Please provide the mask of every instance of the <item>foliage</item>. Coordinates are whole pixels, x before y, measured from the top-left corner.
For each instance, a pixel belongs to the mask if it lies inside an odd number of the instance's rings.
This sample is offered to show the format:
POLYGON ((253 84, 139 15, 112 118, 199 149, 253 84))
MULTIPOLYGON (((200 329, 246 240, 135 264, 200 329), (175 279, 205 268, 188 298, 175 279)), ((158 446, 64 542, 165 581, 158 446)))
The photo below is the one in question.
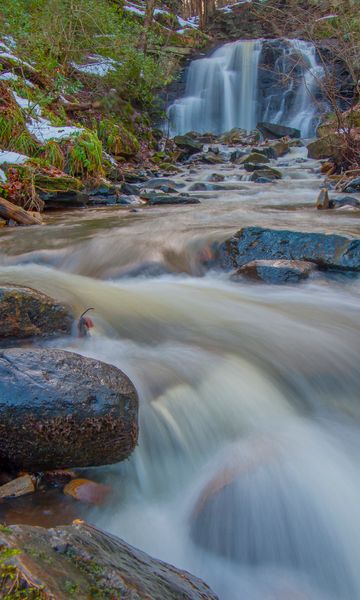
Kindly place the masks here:
POLYGON ((109 119, 100 119, 96 124, 98 135, 103 144, 106 151, 117 157, 130 157, 135 155, 140 149, 139 143, 134 134, 133 134, 121 124, 117 124, 109 119))
POLYGON ((102 155, 102 144, 96 133, 88 130, 79 135, 74 137, 71 141, 67 159, 69 173, 74 176, 83 178, 92 177, 97 178, 103 176, 102 155))

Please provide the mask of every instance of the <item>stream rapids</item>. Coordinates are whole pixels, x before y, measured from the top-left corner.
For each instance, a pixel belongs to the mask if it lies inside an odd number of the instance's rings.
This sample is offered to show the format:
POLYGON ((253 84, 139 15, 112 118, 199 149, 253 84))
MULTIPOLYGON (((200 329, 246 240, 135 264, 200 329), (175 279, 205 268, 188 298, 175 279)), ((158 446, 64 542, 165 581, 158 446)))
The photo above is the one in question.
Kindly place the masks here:
POLYGON ((360 599, 360 502, 359 429, 360 347, 359 278, 312 278, 301 285, 277 286, 231 281, 227 274, 203 269, 211 243, 225 239, 244 225, 359 234, 359 221, 355 211, 316 211, 314 205, 321 182, 317 163, 307 159, 304 148, 295 148, 275 165, 284 173, 281 182, 261 185, 240 179, 238 165, 188 166, 174 178, 186 191, 194 182, 207 182, 213 172, 224 174, 223 191, 191 192, 201 198, 200 205, 144 208, 135 213, 126 209, 102 208, 46 214, 46 226, 0 232, 0 282, 28 285, 70 304, 78 315, 87 307, 94 307, 95 334, 88 340, 69 338, 41 343, 74 351, 119 366, 134 382, 140 395, 140 437, 138 447, 128 462, 87 471, 98 480, 110 484, 115 493, 106 507, 90 509, 85 518, 155 556, 202 577, 223 600, 356 600, 360 599), (229 481, 201 513, 201 506, 223 476, 229 481))

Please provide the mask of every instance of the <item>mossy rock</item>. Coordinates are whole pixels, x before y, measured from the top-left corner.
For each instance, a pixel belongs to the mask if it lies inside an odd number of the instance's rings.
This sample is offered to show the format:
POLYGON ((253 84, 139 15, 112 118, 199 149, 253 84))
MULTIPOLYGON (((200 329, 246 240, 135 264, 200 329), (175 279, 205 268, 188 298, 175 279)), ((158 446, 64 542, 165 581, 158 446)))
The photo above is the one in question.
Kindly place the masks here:
POLYGON ((12 554, 10 561, 13 577, 8 576, 6 557, 2 556, 1 589, 18 591, 31 589, 38 590, 39 595, 29 596, 13 596, 21 598, 68 600, 119 600, 128 598, 134 600, 219 600, 204 582, 191 574, 154 558, 135 548, 118 538, 80 521, 75 521, 72 526, 49 529, 24 525, 13 525, 0 533, 0 547, 7 550, 7 555, 12 554))
POLYGON ((334 158, 336 160, 340 159, 341 153, 340 147, 341 145, 341 136, 334 133, 330 133, 312 142, 307 146, 309 158, 317 159, 318 160, 330 158, 334 158))
POLYGON ((261 153, 256 152, 252 152, 244 156, 239 159, 239 164, 244 164, 248 163, 255 164, 263 164, 268 163, 270 162, 269 158, 265 155, 261 153))

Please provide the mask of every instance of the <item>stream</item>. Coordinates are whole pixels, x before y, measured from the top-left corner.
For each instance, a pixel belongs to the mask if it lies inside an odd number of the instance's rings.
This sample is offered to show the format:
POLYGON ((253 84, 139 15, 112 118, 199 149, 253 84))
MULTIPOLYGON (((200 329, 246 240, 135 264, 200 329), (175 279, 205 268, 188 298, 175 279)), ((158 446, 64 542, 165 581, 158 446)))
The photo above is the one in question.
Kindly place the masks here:
MULTIPOLYGON (((111 501, 102 508, 81 509, 85 518, 157 557, 202 577, 223 600, 352 600, 360 598, 360 451, 359 358, 360 343, 359 278, 315 276, 300 285, 276 286, 229 280, 229 274, 204 269, 214 241, 221 241, 246 225, 359 234, 358 211, 315 211, 315 202, 321 184, 319 164, 306 158, 306 149, 299 147, 273 164, 284 173, 281 182, 262 184, 247 182, 244 169, 229 162, 217 166, 188 165, 173 179, 187 191, 195 183, 208 181, 213 172, 226 176, 219 191, 191 192, 202 200, 200 205, 140 208, 137 212, 113 207, 46 213, 46 226, 2 231, 0 237, 0 282, 28 285, 70 304, 78 315, 87 307, 94 307, 95 334, 89 339, 65 338, 43 344, 74 351, 119 366, 133 381, 140 395, 140 441, 130 460, 113 466, 86 470, 86 474, 113 487, 111 501)), ((49 524, 72 521, 63 508, 52 507, 40 505, 27 521, 41 523, 50 512, 49 524)), ((25 514, 37 501, 12 501, 25 514)))

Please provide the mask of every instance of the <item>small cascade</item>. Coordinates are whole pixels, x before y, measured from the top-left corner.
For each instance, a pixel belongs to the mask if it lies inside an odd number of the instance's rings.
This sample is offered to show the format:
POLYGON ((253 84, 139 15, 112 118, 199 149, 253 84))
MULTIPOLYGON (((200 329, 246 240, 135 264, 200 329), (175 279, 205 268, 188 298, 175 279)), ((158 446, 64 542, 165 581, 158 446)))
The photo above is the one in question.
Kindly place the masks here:
POLYGON ((321 81, 324 76, 324 69, 317 61, 316 49, 312 43, 301 40, 278 39, 241 41, 227 44, 218 49, 209 57, 193 61, 188 70, 185 93, 183 97, 177 100, 168 108, 169 130, 172 135, 182 134, 192 130, 219 134, 236 127, 248 130, 254 129, 258 121, 267 121, 300 129, 303 137, 309 137, 313 135, 318 122, 319 104, 323 103, 321 91, 321 81))

